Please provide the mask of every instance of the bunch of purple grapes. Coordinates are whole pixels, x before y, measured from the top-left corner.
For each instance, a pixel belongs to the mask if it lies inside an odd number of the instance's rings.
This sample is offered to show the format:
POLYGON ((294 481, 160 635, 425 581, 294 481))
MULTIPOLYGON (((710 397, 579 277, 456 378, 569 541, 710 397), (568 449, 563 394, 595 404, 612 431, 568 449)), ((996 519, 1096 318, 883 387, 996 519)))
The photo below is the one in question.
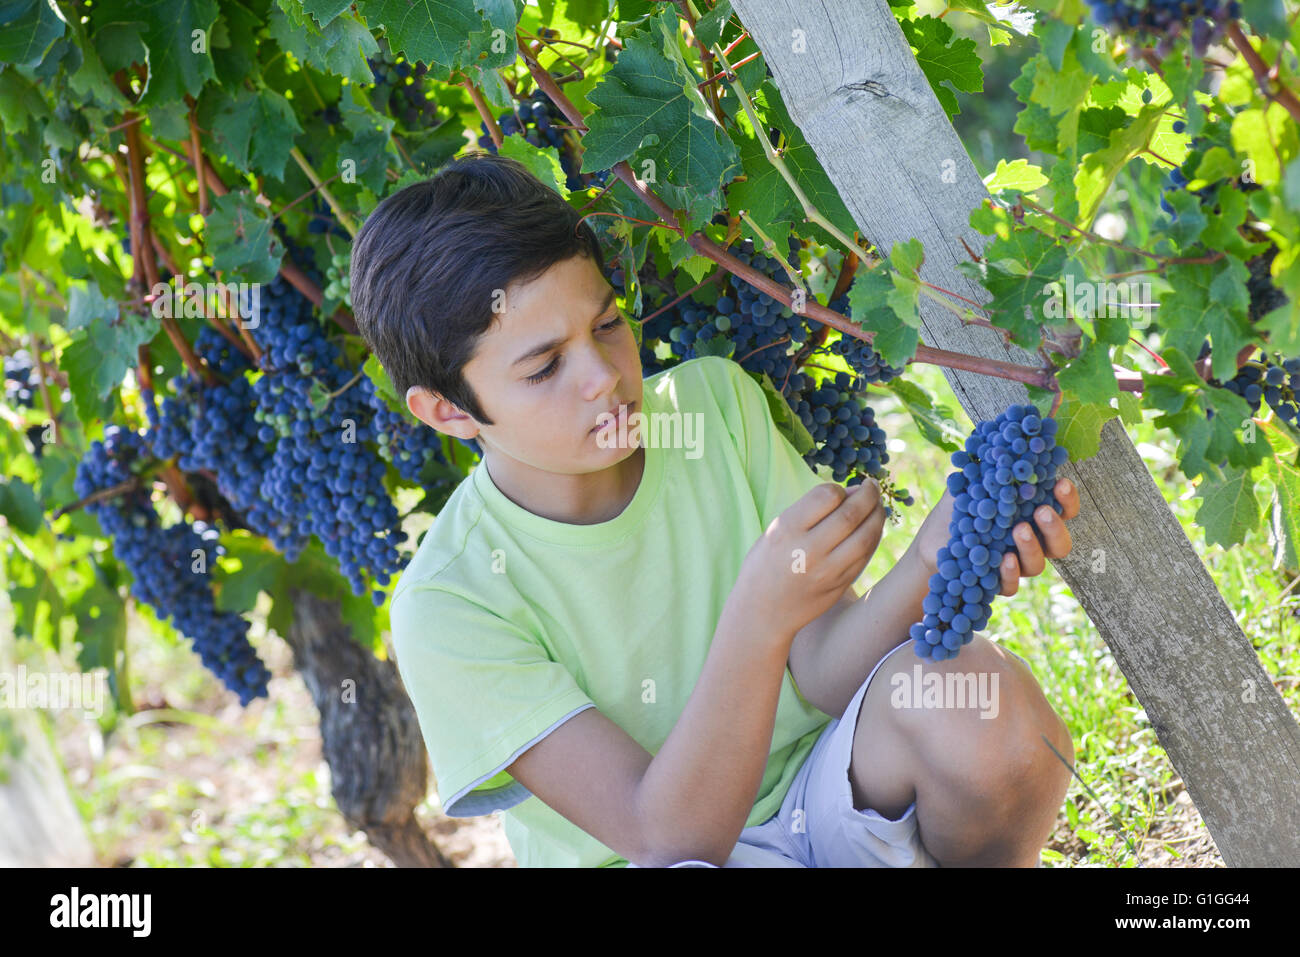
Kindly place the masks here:
POLYGON ((1234 378, 1225 383, 1223 387, 1243 397, 1251 407, 1253 412, 1258 413, 1262 401, 1267 403, 1282 420, 1296 427, 1300 427, 1300 357, 1282 359, 1279 355, 1270 359, 1263 351, 1253 360, 1245 363, 1234 378))
MULTIPOLYGON (((592 174, 580 174, 581 163, 564 137, 563 128, 569 125, 568 120, 541 89, 535 89, 527 99, 516 104, 514 109, 503 112, 496 118, 503 136, 522 135, 525 140, 537 148, 552 147, 558 151, 561 166, 566 175, 566 186, 571 191, 578 191, 591 185, 604 186, 610 174, 610 170, 602 170, 592 174)), ((497 148, 489 133, 486 122, 481 121, 478 145, 489 152, 497 153, 497 148)))
POLYGON ((1088 0, 1094 21, 1103 26, 1113 27, 1121 32, 1130 32, 1140 37, 1160 36, 1155 52, 1161 59, 1171 50, 1175 39, 1186 31, 1190 33, 1190 42, 1197 56, 1204 56, 1209 46, 1223 35, 1229 22, 1240 15, 1241 7, 1237 0, 1148 0, 1136 3, 1125 0, 1088 0))
MULTIPOLYGON (((254 697, 266 697, 270 675, 247 639, 248 623, 241 615, 216 611, 209 574, 221 549, 217 530, 201 522, 178 522, 164 529, 147 489, 142 487, 87 505, 86 510, 97 519, 105 534, 112 538, 114 553, 132 574, 131 596, 151 606, 160 620, 169 621, 181 633, 190 638, 204 665, 247 705, 254 697)), ((133 479, 135 464, 150 455, 144 436, 116 425, 107 427, 103 441, 94 441, 77 467, 74 492, 82 498, 133 479)))
POLYGON ((923 619, 909 628, 918 657, 938 661, 956 657, 961 646, 987 625, 994 597, 1000 592, 1000 563, 1012 543, 1011 529, 1020 521, 1033 521, 1033 513, 1040 505, 1049 504, 1059 513, 1063 510, 1053 493, 1057 468, 1069 458, 1065 448, 1056 445, 1057 421, 1041 418, 1033 405, 1013 405, 995 419, 979 422, 963 447, 952 454, 951 463, 960 470, 949 474, 946 487, 954 497, 948 543, 937 552, 938 570, 929 579, 929 593, 923 601, 923 619))

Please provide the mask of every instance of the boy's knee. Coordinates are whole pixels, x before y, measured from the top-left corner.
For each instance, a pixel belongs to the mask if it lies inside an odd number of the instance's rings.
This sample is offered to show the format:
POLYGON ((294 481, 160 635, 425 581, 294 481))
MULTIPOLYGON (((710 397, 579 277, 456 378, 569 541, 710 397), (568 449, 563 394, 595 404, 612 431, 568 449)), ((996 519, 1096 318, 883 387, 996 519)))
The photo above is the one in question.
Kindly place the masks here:
POLYGON ((1048 703, 1027 665, 986 639, 977 637, 954 659, 922 665, 922 692, 929 681, 930 693, 920 708, 894 709, 897 727, 925 768, 929 778, 957 800, 990 815, 1012 817, 1043 801, 1058 801, 1067 786, 1074 753, 1067 727, 1048 703))

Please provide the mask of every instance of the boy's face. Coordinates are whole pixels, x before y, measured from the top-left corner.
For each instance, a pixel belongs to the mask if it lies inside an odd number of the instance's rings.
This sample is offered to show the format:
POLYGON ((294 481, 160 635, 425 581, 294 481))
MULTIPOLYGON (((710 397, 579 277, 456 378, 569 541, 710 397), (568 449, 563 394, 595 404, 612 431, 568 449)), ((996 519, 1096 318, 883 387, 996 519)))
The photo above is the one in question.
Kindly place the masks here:
POLYGON ((482 337, 462 372, 494 425, 483 426, 440 397, 413 387, 407 401, 413 414, 436 429, 464 439, 477 438, 487 454, 495 451, 525 466, 550 473, 585 474, 614 466, 637 450, 635 443, 617 447, 617 421, 602 444, 595 429, 603 413, 628 405, 627 414, 643 412, 640 352, 632 331, 595 262, 580 255, 558 263, 528 284, 515 284, 505 291, 496 321, 482 337))

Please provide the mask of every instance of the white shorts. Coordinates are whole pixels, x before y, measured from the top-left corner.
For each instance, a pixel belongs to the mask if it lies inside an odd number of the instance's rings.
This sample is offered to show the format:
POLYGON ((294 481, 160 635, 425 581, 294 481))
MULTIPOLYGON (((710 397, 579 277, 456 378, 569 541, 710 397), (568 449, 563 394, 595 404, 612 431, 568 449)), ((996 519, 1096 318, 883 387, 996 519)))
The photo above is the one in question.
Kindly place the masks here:
MULTIPOLYGON (((854 809, 849 771, 858 714, 866 690, 881 665, 892 655, 911 650, 913 642, 910 638, 891 651, 873 668, 840 718, 829 722, 794 778, 778 812, 762 824, 746 827, 724 867, 938 867, 937 861, 921 846, 913 802, 897 820, 889 820, 875 811, 854 809)), ((702 860, 682 860, 669 867, 717 867, 702 860)))

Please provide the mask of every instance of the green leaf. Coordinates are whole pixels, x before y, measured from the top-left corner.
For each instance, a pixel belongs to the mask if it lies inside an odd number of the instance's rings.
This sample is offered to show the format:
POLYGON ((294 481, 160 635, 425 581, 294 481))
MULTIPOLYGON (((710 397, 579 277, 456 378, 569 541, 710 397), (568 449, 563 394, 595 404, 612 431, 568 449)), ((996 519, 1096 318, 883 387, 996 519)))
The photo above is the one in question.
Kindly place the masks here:
POLYGON ((517 24, 516 5, 506 0, 358 0, 357 7, 364 21, 372 31, 383 27, 392 50, 405 56, 412 62, 424 61, 437 66, 441 72, 439 79, 447 80, 452 70, 459 67, 478 71, 507 67, 515 61, 518 52, 514 40, 517 24))
POLYGON ((1100 449, 1100 433, 1106 421, 1115 417, 1120 413, 1108 406, 1082 402, 1067 396, 1062 402, 1056 417, 1059 424, 1056 440, 1057 444, 1067 449, 1071 461, 1075 462, 1094 456, 1100 449))
POLYGON ((1122 421, 1125 425, 1132 426, 1141 424, 1143 420, 1141 409, 1141 402, 1138 396, 1131 392, 1121 391, 1117 396, 1118 410, 1122 421))
POLYGON ((23 68, 39 64, 56 40, 63 36, 67 24, 57 6, 45 0, 19 0, 15 4, 12 0, 0 8, 0 65, 12 64, 23 68))
POLYGON ((983 90, 983 74, 975 41, 966 37, 956 37, 953 28, 932 15, 900 20, 900 25, 909 44, 913 47, 918 64, 927 78, 936 96, 950 118, 960 112, 956 96, 943 84, 947 82, 961 92, 977 92, 983 90))
MULTIPOLYGON (((750 94, 765 124, 781 130, 785 136, 783 162, 808 200, 845 234, 851 235, 856 227, 839 194, 825 173, 815 153, 789 115, 783 100, 772 81, 768 80, 750 94)), ((770 236, 780 232, 783 224, 802 222, 804 215, 802 206, 778 170, 767 158, 746 117, 740 124, 749 133, 740 140, 740 159, 745 180, 732 182, 727 188, 727 198, 731 209, 745 209, 756 222, 773 226, 770 236)))
POLYGON ((1282 0, 1242 0, 1241 20, 1247 23, 1258 35, 1283 40, 1287 38, 1287 13, 1282 0))
POLYGON ((1207 544, 1218 544, 1226 548, 1241 543, 1247 532, 1259 525, 1261 514, 1254 488, 1254 482, 1248 470, 1233 470, 1221 479, 1206 477, 1197 489, 1197 495, 1203 501, 1196 515, 1196 522, 1204 529, 1207 544))
POLYGON ((376 392, 390 409, 409 417, 409 413, 403 400, 399 398, 388 374, 381 364, 377 356, 371 354, 366 360, 363 366, 363 372, 371 381, 376 392))
POLYGON ((144 111, 166 102, 182 99, 186 93, 197 97, 207 81, 216 79, 211 54, 206 44, 219 11, 217 0, 97 0, 91 14, 94 26, 132 22, 138 25, 138 35, 147 50, 148 81, 137 105, 144 111), (196 52, 195 30, 206 40, 201 52, 196 52))
POLYGON ((214 574, 215 607, 218 611, 243 614, 254 609, 260 591, 266 590, 274 594, 281 576, 287 565, 282 556, 276 552, 263 540, 240 534, 224 536, 223 543, 226 553, 219 561, 214 574), (238 570, 231 570, 230 565, 237 562, 239 566, 238 570))
POLYGON ((1111 131, 1108 146, 1083 157, 1074 179, 1080 210, 1078 222, 1081 226, 1090 227, 1102 200, 1118 172, 1148 144, 1165 114, 1163 107, 1153 104, 1141 108, 1129 126, 1111 131))
POLYGON ((284 168, 293 146, 293 138, 303 132, 292 107, 282 95, 265 87, 255 92, 241 88, 213 119, 213 136, 233 164, 247 172, 263 172, 279 180, 283 179, 284 168), (275 130, 277 135, 266 135, 267 130, 275 130))
POLYGON ((253 200, 246 189, 213 198, 211 211, 207 217, 205 236, 207 248, 213 257, 213 269, 232 270, 249 282, 269 283, 275 278, 284 252, 279 240, 272 232, 269 211, 253 200))
POLYGON ((895 378, 887 383, 886 387, 898 398, 911 417, 924 438, 948 453, 957 451, 965 439, 954 430, 956 421, 953 412, 945 406, 935 404, 929 395, 917 386, 900 378, 895 378))
POLYGON ((696 85, 699 80, 685 65, 678 46, 677 8, 665 5, 647 24, 647 29, 630 35, 615 64, 586 97, 597 109, 587 117, 589 131, 583 138, 584 151, 581 172, 588 173, 608 169, 624 159, 671 207, 688 209, 690 224, 699 229, 722 207, 722 186, 741 170, 737 149, 712 115, 696 85))
POLYGON ((798 416, 794 412, 787 401, 766 373, 757 375, 746 370, 746 374, 756 379, 763 388, 774 423, 779 431, 791 444, 800 455, 804 455, 815 446, 814 439, 798 416))
POLYGON ((365 60, 378 52, 379 46, 368 29, 351 14, 338 15, 349 9, 350 3, 314 4, 304 4, 305 11, 315 15, 312 6, 340 7, 339 11, 326 10, 327 21, 319 26, 310 21, 305 22, 280 9, 272 9, 270 19, 270 34, 282 48, 289 51, 298 59, 323 71, 348 78, 350 83, 368 86, 374 83, 374 75, 365 60))
POLYGON ((1107 405, 1118 393, 1118 384, 1112 367, 1109 347, 1103 343, 1085 340, 1084 350, 1067 367, 1058 372, 1057 379, 1062 388, 1076 395, 1081 403, 1107 405))
POLYGON ((1270 519, 1275 555, 1275 564, 1290 569, 1300 566, 1300 469, 1294 464, 1296 445, 1273 421, 1261 426, 1274 452, 1268 474, 1275 488, 1270 519))
POLYGON ((129 311, 116 322, 101 319, 90 323, 81 335, 61 351, 59 365, 68 375, 69 384, 80 421, 88 423, 102 416, 105 407, 99 401, 120 385, 127 371, 135 367, 138 359, 138 347, 153 338, 159 327, 159 320, 151 316, 145 317, 129 311))
POLYGON ((99 290, 98 283, 93 280, 87 284, 74 286, 69 290, 69 303, 67 320, 64 324, 66 329, 71 332, 87 327, 96 322, 112 322, 118 319, 118 307, 117 302, 104 296, 99 290))
POLYGON ((33 488, 19 478, 0 481, 0 515, 4 516, 12 526, 27 535, 35 535, 41 528, 44 522, 41 505, 34 493, 33 488))
POLYGON ((1023 157, 1009 163, 999 157, 996 169, 984 179, 984 184, 991 194, 1004 189, 1010 189, 1022 192, 1033 192, 1049 182, 1043 174, 1040 167, 1030 164, 1023 157))
POLYGON ((1222 382, 1231 379, 1236 372, 1236 354, 1255 339, 1248 317, 1249 295, 1245 284, 1250 272, 1238 258, 1228 256, 1213 263, 1173 264, 1166 271, 1170 289, 1160 298, 1159 316, 1166 333, 1165 342, 1188 355, 1196 355, 1206 336, 1212 341, 1212 374, 1222 382))
POLYGON ((505 136, 498 153, 518 161, 525 166, 534 177, 552 188, 563 198, 568 198, 567 177, 561 165, 558 152, 552 147, 541 149, 530 144, 520 135, 505 136))

